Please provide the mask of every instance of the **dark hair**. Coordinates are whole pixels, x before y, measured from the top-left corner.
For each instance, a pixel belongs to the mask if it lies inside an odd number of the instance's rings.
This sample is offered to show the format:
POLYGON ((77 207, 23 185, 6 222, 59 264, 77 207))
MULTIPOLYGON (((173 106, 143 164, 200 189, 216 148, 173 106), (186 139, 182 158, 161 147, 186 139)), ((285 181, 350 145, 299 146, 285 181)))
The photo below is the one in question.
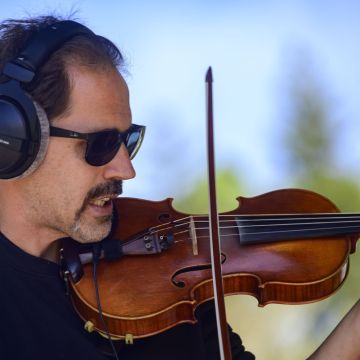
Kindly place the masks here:
MULTIPOLYGON (((118 69, 124 63, 122 55, 118 48, 109 40, 103 37, 96 35, 92 36, 84 35, 78 35, 63 44, 64 45, 54 52, 44 64, 38 70, 32 82, 28 83, 22 85, 23 89, 29 93, 45 110, 49 119, 59 116, 68 110, 71 88, 71 82, 69 70, 69 65, 76 65, 96 69, 113 68, 118 69)), ((50 25, 63 19, 53 16, 42 16, 40 17, 18 20, 12 19, 6 20, 0 23, 0 69, 1 73, 5 64, 15 58, 33 34, 50 25)), ((4 75, 0 75, 0 82, 5 82, 8 78, 4 75)))

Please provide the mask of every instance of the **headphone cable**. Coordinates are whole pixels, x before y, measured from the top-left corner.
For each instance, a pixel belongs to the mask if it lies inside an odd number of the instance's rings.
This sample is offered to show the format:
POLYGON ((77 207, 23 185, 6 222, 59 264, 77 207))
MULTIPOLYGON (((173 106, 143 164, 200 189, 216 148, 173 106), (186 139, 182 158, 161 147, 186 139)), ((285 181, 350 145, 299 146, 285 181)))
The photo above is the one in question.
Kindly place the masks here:
POLYGON ((105 330, 106 335, 108 339, 115 358, 117 360, 119 360, 113 341, 109 332, 108 327, 103 316, 100 299, 97 277, 97 265, 100 258, 101 250, 101 245, 96 243, 93 247, 93 262, 92 260, 93 268, 93 279, 95 290, 95 291, 97 306, 99 312, 100 318, 105 330))

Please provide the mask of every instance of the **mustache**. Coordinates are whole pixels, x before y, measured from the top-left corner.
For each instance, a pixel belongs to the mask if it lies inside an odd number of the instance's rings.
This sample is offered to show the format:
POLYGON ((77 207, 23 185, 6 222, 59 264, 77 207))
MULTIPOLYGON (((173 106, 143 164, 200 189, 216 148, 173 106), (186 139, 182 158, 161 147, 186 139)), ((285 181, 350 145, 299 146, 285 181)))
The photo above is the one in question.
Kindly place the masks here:
POLYGON ((116 180, 118 181, 114 181, 97 185, 97 186, 89 191, 81 207, 76 213, 76 218, 80 218, 81 213, 85 210, 88 204, 91 200, 104 195, 114 195, 112 194, 121 195, 122 193, 122 183, 124 183, 120 180, 116 180))
POLYGON ((84 202, 85 204, 91 200, 104 195, 113 195, 111 194, 121 195, 122 193, 122 183, 124 183, 120 180, 116 180, 118 181, 114 181, 102 184, 97 185, 97 186, 89 191, 86 197, 84 202))

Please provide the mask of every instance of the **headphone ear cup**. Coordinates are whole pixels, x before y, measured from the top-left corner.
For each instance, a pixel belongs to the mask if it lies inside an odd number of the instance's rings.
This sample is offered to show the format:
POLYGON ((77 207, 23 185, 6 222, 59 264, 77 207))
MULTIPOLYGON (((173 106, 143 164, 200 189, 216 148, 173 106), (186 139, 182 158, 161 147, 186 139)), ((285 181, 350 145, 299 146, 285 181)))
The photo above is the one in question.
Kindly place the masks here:
POLYGON ((39 105, 34 103, 30 97, 21 89, 20 84, 13 80, 6 83, 0 84, 0 179, 14 179, 26 176, 33 172, 38 166, 44 157, 47 146, 49 134, 49 124, 45 112, 39 105), (42 136, 41 131, 45 134, 42 136))
POLYGON ((37 153, 38 154, 34 154, 32 163, 22 174, 16 177, 18 179, 25 177, 31 174, 37 169, 44 159, 47 151, 49 139, 49 122, 45 110, 35 101, 33 101, 34 106, 36 111, 40 132, 39 147, 37 153))

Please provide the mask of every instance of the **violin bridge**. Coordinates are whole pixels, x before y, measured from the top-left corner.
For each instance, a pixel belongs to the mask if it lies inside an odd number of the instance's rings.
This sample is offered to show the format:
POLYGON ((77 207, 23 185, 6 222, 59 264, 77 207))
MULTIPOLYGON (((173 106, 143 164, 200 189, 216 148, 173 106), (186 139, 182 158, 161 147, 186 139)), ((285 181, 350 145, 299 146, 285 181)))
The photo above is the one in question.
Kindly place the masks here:
POLYGON ((198 251, 197 238, 195 224, 193 217, 194 216, 190 216, 189 228, 190 232, 190 236, 192 241, 192 245, 193 255, 198 255, 198 251))

